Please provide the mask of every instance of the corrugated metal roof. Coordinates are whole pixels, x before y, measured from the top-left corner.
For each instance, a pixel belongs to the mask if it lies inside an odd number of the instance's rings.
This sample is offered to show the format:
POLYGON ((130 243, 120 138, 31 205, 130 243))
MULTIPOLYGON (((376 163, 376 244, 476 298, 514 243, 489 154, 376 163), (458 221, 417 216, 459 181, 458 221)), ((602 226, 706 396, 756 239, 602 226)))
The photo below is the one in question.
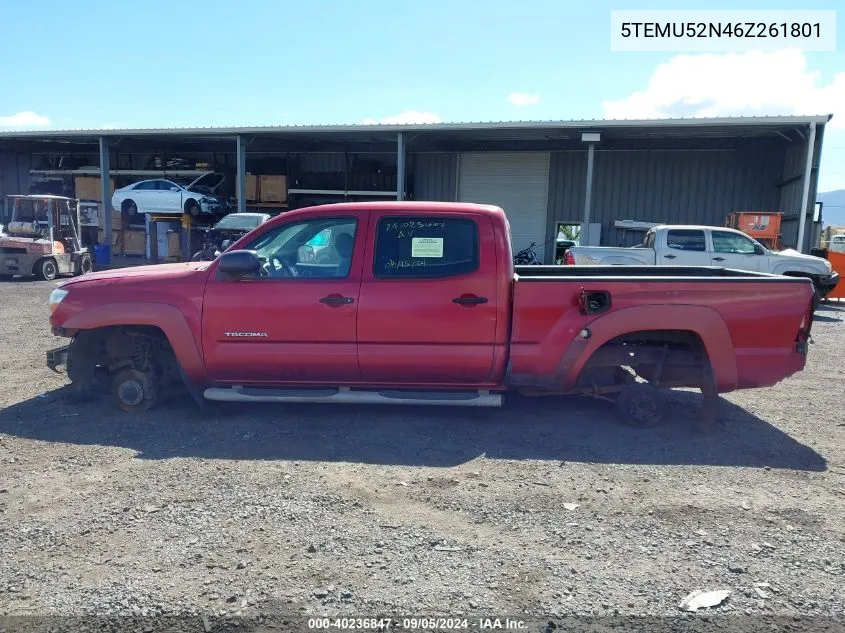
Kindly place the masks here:
POLYGON ((450 131, 518 130, 613 128, 724 127, 756 127, 819 124, 827 124, 833 114, 806 116, 760 116, 713 118, 618 119, 547 120, 431 123, 342 124, 216 127, 129 128, 89 129, 8 130, 0 132, 0 138, 98 136, 187 135, 207 135, 220 136, 242 134, 314 134, 344 132, 363 133, 395 132, 450 131))

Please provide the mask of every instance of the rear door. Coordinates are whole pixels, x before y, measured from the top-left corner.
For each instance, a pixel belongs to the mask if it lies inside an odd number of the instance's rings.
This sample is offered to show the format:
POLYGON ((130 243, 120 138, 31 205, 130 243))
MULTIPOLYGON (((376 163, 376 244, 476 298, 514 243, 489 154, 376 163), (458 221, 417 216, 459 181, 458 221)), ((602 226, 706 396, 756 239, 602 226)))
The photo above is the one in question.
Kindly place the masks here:
POLYGON ((315 213, 312 217, 301 215, 260 234, 246 248, 256 250, 263 264, 261 275, 234 281, 213 274, 206 287, 203 311, 203 350, 208 370, 212 378, 219 381, 246 383, 276 383, 281 382, 345 384, 359 380, 356 340, 356 327, 364 252, 362 246, 367 232, 368 220, 367 211, 342 214, 336 217, 315 213), (335 238, 328 248, 336 251, 318 271, 300 260, 304 244, 327 228, 335 238))
POLYGON ((704 229, 669 229, 663 232, 663 243, 656 253, 656 265, 661 266, 711 266, 711 255, 708 250, 704 229))
POLYGON ((493 372, 498 307, 494 228, 490 217, 471 214, 438 214, 407 216, 385 212, 372 212, 368 243, 374 251, 364 271, 358 314, 359 365, 364 379, 371 382, 418 384, 477 384, 490 380, 493 372))
POLYGON ((729 231, 712 230, 711 234, 712 246, 711 260, 713 265, 728 268, 751 271, 768 272, 768 256, 757 252, 756 243, 746 236, 729 231))

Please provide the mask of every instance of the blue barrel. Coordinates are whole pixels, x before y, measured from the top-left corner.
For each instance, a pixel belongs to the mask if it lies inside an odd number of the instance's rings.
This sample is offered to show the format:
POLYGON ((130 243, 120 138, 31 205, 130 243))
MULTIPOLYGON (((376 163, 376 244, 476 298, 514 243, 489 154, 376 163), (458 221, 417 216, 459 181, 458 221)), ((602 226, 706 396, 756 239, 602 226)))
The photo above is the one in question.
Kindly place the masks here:
POLYGON ((103 266, 108 265, 110 256, 110 246, 104 244, 94 245, 94 260, 96 265, 103 266))

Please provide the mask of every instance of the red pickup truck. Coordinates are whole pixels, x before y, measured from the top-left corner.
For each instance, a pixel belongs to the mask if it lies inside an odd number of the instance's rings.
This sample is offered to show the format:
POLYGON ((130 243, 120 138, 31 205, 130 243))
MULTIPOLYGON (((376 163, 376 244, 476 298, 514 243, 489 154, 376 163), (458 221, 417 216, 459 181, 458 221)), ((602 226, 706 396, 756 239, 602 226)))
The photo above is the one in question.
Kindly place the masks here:
POLYGON ((665 390, 672 387, 700 387, 707 403, 715 403, 717 393, 772 385, 804 368, 812 323, 813 286, 809 280, 709 267, 561 266, 514 266, 509 223, 502 208, 477 204, 421 202, 368 202, 325 205, 288 212, 249 232, 214 261, 156 265, 95 273, 63 283, 50 297, 52 332, 72 341, 47 353, 49 368, 65 367, 74 390, 85 395, 108 386, 118 406, 127 411, 146 410, 163 394, 184 385, 197 401, 344 402, 499 406, 507 389, 536 394, 584 394, 615 400, 626 421, 646 427, 662 418, 665 390))

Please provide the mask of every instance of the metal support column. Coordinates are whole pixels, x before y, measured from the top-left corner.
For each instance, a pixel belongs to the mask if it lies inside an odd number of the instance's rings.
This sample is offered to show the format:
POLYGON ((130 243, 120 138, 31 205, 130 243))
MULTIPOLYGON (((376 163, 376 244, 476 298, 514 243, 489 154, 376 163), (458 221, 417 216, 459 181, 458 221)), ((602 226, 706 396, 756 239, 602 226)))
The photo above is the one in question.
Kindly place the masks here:
MULTIPOLYGON (((808 210, 810 186, 812 171, 812 167, 815 151, 816 123, 810 123, 809 133, 809 137, 807 141, 807 153, 803 178, 801 206, 799 219, 798 238, 796 248, 797 252, 805 253, 804 243, 805 227, 808 210)), ((815 203, 812 208, 815 209, 815 203)))
POLYGON ((591 244, 589 235, 590 223, 591 205, 594 167, 594 159, 595 143, 590 142, 588 146, 586 181, 584 215, 584 224, 579 241, 583 245, 587 245, 591 244))
POLYGON ((236 184, 237 206, 237 210, 240 214, 246 212, 246 141, 242 135, 236 136, 237 150, 237 156, 236 161, 237 167, 236 184))
POLYGON ((105 137, 99 137, 101 196, 101 211, 103 215, 102 222, 105 244, 109 247, 107 250, 107 263, 111 263, 111 245, 113 244, 112 233, 111 199, 110 182, 109 148, 108 143, 105 137))
POLYGON ((398 132, 397 139, 397 200, 404 200, 405 196, 405 150, 404 137, 402 132, 398 132))

